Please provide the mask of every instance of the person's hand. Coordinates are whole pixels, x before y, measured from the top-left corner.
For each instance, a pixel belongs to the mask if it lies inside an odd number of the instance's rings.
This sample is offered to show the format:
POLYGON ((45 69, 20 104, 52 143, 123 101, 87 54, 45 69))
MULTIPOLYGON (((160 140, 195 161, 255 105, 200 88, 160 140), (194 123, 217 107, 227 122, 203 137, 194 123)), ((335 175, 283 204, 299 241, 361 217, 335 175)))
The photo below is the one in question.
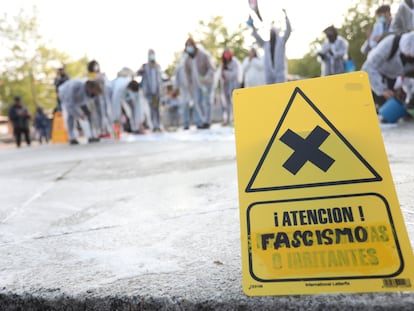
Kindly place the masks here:
POLYGON ((317 55, 323 60, 327 59, 326 58, 326 55, 324 53, 320 52, 319 51, 317 55))
POLYGON ((387 89, 383 91, 382 96, 386 98, 387 100, 393 97, 394 97, 394 91, 390 89, 387 89))
POLYGON ((138 74, 142 74, 146 71, 145 70, 144 66, 141 66, 137 72, 138 74))
POLYGON ((398 88, 400 89, 395 90, 394 95, 395 98, 401 102, 405 102, 406 98, 406 94, 404 90, 402 88, 398 88))
POLYGON ((254 27, 254 22, 251 16, 249 14, 249 17, 246 23, 247 23, 248 26, 253 27, 254 27))

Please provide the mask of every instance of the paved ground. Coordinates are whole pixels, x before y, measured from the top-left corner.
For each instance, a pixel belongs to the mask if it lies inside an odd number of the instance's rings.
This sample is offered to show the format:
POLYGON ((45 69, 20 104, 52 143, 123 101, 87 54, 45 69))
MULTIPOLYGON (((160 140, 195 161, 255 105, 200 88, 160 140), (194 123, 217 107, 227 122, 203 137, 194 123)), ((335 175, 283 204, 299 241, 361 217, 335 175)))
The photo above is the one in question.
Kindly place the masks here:
MULTIPOLYGON (((125 137, 123 141, 76 146, 60 145, 35 146, 18 149, 12 147, 0 149, 0 310, 414 310, 414 293, 352 294, 266 297, 246 297, 241 288, 241 268, 235 147, 232 129, 218 127, 205 131, 192 131, 155 135, 125 137)), ((414 122, 383 128, 383 135, 400 202, 412 243, 414 245, 414 122)))

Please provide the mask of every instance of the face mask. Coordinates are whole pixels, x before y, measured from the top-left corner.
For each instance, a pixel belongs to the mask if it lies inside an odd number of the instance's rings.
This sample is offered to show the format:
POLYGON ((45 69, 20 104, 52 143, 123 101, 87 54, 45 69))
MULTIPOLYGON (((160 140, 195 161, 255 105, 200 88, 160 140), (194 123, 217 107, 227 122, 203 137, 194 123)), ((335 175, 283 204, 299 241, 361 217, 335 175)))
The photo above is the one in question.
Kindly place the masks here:
POLYGON ((186 48, 186 52, 189 54, 193 54, 195 51, 195 50, 194 46, 190 45, 189 44, 186 48))
POLYGON ((377 18, 377 22, 381 23, 385 23, 386 22, 386 18, 384 16, 380 16, 377 18))
POLYGON ((154 62, 156 58, 155 55, 156 54, 149 54, 149 56, 148 57, 151 62, 154 62))

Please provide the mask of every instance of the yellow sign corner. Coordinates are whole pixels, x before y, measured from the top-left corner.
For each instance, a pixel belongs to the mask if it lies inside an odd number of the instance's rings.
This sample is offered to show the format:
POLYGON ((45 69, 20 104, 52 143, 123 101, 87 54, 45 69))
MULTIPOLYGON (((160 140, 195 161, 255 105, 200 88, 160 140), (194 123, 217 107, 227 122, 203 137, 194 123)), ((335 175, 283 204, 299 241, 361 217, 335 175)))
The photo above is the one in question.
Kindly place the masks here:
POLYGON ((386 154, 372 97, 367 74, 363 72, 345 74, 245 89, 235 90, 233 94, 239 191, 242 260, 243 290, 249 296, 356 292, 412 291, 414 283, 413 253, 399 205, 386 154))

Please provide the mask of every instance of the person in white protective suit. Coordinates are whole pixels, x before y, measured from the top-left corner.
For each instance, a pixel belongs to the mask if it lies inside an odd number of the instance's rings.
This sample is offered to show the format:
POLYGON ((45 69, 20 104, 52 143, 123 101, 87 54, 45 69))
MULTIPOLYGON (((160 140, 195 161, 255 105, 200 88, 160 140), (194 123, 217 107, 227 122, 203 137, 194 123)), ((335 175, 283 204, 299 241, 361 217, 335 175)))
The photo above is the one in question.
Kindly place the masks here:
POLYGON ((206 129, 210 128, 211 118, 211 95, 215 69, 212 59, 210 54, 202 48, 202 46, 196 44, 193 38, 189 37, 185 43, 185 51, 187 54, 184 64, 184 72, 187 85, 187 89, 189 96, 189 100, 193 102, 194 106, 194 120, 198 129, 206 129))
POLYGON ((347 40, 338 34, 336 28, 333 26, 328 26, 324 31, 326 38, 325 42, 322 45, 321 49, 318 53, 318 60, 321 64, 321 76, 326 76, 331 75, 340 74, 345 72, 345 65, 344 61, 348 58, 348 47, 349 45, 347 40))
POLYGON ((414 30, 414 0, 402 0, 394 17, 391 23, 390 30, 391 32, 400 33, 401 33, 414 30))
POLYGON ((129 120, 131 132, 135 134, 144 134, 144 129, 142 123, 143 118, 142 103, 141 104, 142 98, 140 92, 140 87, 138 82, 132 79, 128 84, 126 89, 125 100, 129 109, 125 109, 125 111, 129 120))
POLYGON ((124 67, 118 74, 117 78, 110 82, 112 110, 112 123, 116 124, 116 123, 120 124, 122 121, 122 110, 128 119, 131 133, 141 133, 142 129, 141 125, 143 117, 141 98, 139 91, 139 84, 133 78, 134 74, 132 70, 128 70, 124 67))
POLYGON ((89 143, 97 141, 92 137, 91 130, 91 126, 88 120, 84 109, 91 100, 102 93, 102 88, 98 82, 82 79, 71 79, 62 84, 58 89, 58 95, 61 102, 62 103, 63 115, 70 142, 71 145, 79 144, 75 132, 75 124, 78 120, 89 143))
POLYGON ((258 56, 256 47, 252 47, 249 51, 248 56, 244 60, 242 65, 243 73, 243 84, 244 88, 256 86, 260 86, 265 84, 264 68, 264 63, 263 58, 258 56))
POLYGON ((109 89, 107 88, 108 80, 105 74, 100 71, 100 65, 96 60, 92 60, 87 64, 88 78, 89 80, 96 81, 99 83, 102 89, 102 94, 95 97, 93 101, 89 102, 86 112, 87 112, 88 119, 91 124, 91 128, 93 137, 97 138, 97 137, 101 138, 110 137, 110 133, 112 132, 111 117, 111 106, 109 94, 109 89))
POLYGON ((148 62, 142 65, 140 69, 137 71, 137 75, 142 77, 141 85, 145 96, 150 108, 151 114, 151 120, 153 127, 153 132, 160 132, 161 130, 160 100, 162 93, 162 71, 160 66, 156 60, 156 55, 154 49, 148 49, 148 62))
POLYGON ((403 35, 393 34, 389 35, 379 42, 377 46, 370 52, 367 59, 362 66, 362 70, 368 73, 371 88, 375 103, 379 109, 387 100, 395 96, 395 83, 397 78, 401 76, 408 77, 414 77, 414 31, 402 34, 403 35))
POLYGON ((376 17, 376 21, 367 39, 363 44, 360 49, 363 54, 367 55, 390 30, 390 25, 392 21, 391 9, 389 5, 381 5, 375 12, 376 17))
POLYGON ((221 60, 221 64, 216 72, 213 86, 213 90, 221 89, 222 97, 224 99, 223 106, 223 121, 222 125, 225 126, 231 125, 233 121, 233 109, 232 94, 234 89, 240 88, 242 73, 241 65, 237 58, 233 55, 229 48, 225 48, 222 54, 221 60))
POLYGON ((273 25, 270 30, 270 40, 266 41, 260 36, 250 17, 247 23, 253 30, 252 36, 256 39, 257 44, 264 49, 265 80, 266 84, 271 84, 285 82, 287 81, 287 68, 286 49, 286 45, 291 33, 291 25, 289 19, 285 10, 284 9, 286 28, 282 37, 280 34, 280 30, 273 25))
POLYGON ((188 130, 190 126, 191 122, 192 107, 190 104, 190 97, 188 89, 188 84, 185 73, 185 64, 188 54, 184 52, 182 57, 180 61, 176 67, 174 74, 174 88, 179 90, 179 98, 181 106, 182 114, 183 126, 184 130, 188 130))

